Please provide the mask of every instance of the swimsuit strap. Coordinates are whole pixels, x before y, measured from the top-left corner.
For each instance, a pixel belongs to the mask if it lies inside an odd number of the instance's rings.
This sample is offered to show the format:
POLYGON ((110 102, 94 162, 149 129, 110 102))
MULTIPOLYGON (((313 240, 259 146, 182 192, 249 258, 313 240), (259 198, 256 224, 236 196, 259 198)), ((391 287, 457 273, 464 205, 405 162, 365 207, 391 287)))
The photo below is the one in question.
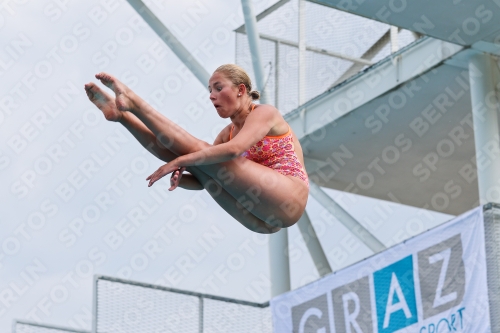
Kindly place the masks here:
POLYGON ((289 125, 288 126, 288 130, 285 134, 274 136, 266 136, 266 138, 279 139, 283 138, 291 134, 291 129, 289 125))

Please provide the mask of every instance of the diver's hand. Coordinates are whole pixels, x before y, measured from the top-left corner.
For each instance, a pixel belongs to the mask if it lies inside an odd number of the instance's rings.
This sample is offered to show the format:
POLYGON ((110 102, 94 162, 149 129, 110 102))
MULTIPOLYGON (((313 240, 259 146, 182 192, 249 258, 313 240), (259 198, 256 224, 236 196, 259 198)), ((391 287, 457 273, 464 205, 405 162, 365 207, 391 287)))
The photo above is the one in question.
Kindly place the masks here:
POLYGON ((170 186, 169 191, 172 191, 178 187, 180 183, 180 181, 183 175, 183 172, 187 169, 184 167, 180 167, 179 169, 175 170, 172 174, 170 179, 170 183, 171 187, 170 186))
POLYGON ((150 187, 157 181, 166 175, 171 173, 181 168, 176 162, 176 160, 174 160, 162 166, 152 174, 148 177, 145 179, 150 181, 149 182, 148 187, 150 187))

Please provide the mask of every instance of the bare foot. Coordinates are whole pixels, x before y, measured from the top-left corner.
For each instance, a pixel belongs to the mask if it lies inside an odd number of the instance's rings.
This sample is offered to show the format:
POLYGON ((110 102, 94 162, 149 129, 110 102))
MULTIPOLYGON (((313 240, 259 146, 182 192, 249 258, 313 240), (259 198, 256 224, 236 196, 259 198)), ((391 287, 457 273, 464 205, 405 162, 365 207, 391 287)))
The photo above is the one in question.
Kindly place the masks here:
POLYGON ((134 93, 130 89, 113 76, 102 72, 95 75, 95 77, 101 81, 105 85, 112 90, 113 90, 116 96, 115 100, 118 110, 123 111, 134 111, 135 105, 129 97, 134 93))
POLYGON ((107 120, 116 122, 120 120, 122 116, 122 112, 117 109, 114 99, 106 93, 93 83, 89 83, 85 85, 85 89, 89 100, 93 103, 102 111, 104 115, 107 120))

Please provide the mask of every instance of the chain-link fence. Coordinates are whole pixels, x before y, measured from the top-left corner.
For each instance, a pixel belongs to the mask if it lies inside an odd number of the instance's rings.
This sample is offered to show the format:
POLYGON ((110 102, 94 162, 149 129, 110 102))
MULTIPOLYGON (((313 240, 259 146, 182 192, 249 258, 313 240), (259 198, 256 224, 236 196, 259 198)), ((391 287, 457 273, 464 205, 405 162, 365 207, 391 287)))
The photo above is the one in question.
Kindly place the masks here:
POLYGON ((89 331, 79 330, 75 329, 49 325, 20 320, 16 320, 13 324, 13 328, 12 332, 15 333, 90 333, 89 331))
POLYGON ((272 321, 268 302, 261 304, 231 299, 148 284, 141 283, 103 276, 96 276, 94 284, 94 314, 93 333, 111 333, 115 332, 126 333, 138 333, 142 332, 153 333, 203 333, 236 332, 263 333, 272 332, 272 321))
POLYGON ((488 282, 488 292, 490 312, 490 319, 492 332, 499 332, 500 330, 500 278, 500 205, 491 203, 484 206, 485 245, 488 282))
MULTIPOLYGON (((419 36, 407 30, 397 30, 392 39, 389 25, 324 6, 310 1, 306 1, 303 12, 304 33, 302 34, 306 48, 303 65, 303 77, 299 77, 299 0, 281 0, 269 10, 259 15, 257 24, 260 37, 260 48, 265 77, 265 87, 269 103, 277 107, 283 114, 295 109, 302 104, 384 58, 391 55, 391 51, 401 48, 416 40, 419 36)), ((244 25, 236 30, 236 63, 248 71, 254 81, 252 60, 244 25)))

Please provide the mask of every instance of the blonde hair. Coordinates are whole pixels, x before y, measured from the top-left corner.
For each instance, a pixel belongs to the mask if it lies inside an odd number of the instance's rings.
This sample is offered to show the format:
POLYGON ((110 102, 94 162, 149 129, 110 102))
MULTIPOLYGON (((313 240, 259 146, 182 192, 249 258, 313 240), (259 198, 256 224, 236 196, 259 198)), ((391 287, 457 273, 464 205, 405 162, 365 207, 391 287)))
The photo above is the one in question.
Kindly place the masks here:
POLYGON ((251 81, 248 75, 244 69, 237 65, 233 64, 226 64, 218 67, 214 72, 219 72, 226 76, 235 86, 239 86, 240 84, 244 84, 247 91, 247 95, 251 97, 253 101, 254 100, 258 100, 260 98, 260 94, 257 90, 252 90, 252 86, 251 81))

